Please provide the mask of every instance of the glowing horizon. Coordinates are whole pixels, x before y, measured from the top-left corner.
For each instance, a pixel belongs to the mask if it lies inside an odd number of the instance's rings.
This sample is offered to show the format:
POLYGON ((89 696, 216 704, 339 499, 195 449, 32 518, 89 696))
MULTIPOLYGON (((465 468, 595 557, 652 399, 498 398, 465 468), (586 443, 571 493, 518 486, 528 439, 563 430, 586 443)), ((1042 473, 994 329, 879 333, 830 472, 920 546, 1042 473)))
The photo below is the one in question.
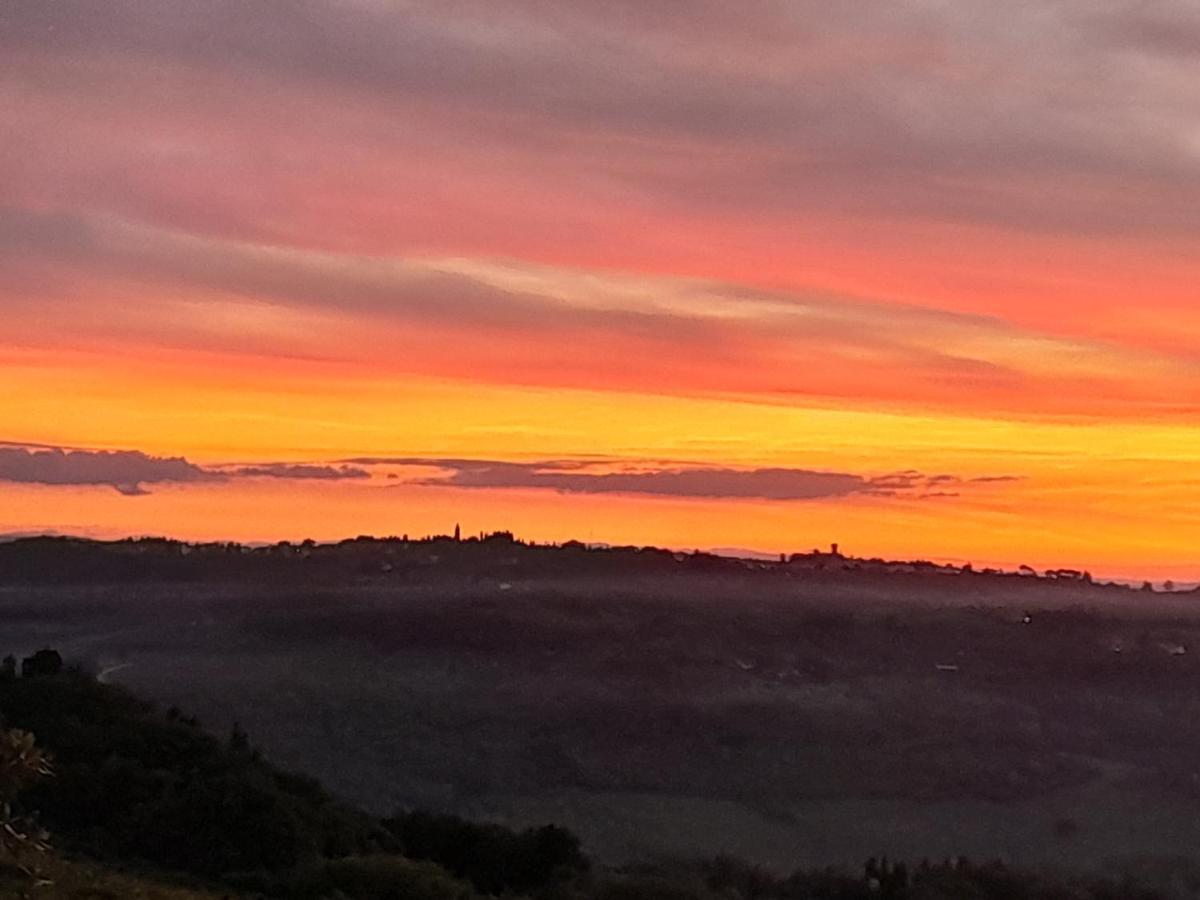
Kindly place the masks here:
POLYGON ((460 520, 471 531, 507 528, 527 538, 791 552, 837 541, 858 555, 1079 568, 1120 576, 1200 580, 1200 429, 1200 218, 1200 111, 1187 35, 1200 36, 1200 18, 1187 3, 1003 11, 976 0, 945 7, 906 0, 872 11, 807 2, 697 3, 686 18, 662 4, 511 1, 455 4, 304 1, 288 13, 271 5, 62 1, 0 9, 0 117, 9 136, 0 158, 0 530, 264 541, 430 531, 460 520), (364 474, 321 473, 365 458, 455 462, 433 482, 409 466, 357 464, 364 474), (78 449, 73 462, 35 455, 78 449))

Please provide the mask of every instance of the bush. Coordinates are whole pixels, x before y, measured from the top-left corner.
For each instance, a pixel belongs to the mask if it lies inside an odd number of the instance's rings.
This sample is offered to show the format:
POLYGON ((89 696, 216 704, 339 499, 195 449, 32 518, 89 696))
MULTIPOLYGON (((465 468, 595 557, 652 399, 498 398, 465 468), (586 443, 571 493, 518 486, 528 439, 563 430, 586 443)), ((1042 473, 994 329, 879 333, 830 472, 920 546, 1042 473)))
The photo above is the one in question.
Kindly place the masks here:
POLYGON ((38 781, 52 775, 49 757, 37 747, 33 734, 18 730, 0 731, 0 853, 14 859, 27 852, 44 852, 47 848, 47 836, 31 817, 22 814, 15 806, 19 794, 38 781))
POLYGON ((383 824, 398 840, 402 852, 410 858, 435 861, 458 877, 468 879, 480 892, 496 894, 507 892, 524 893, 542 888, 588 869, 588 861, 581 851, 579 839, 567 830, 553 825, 517 832, 499 825, 474 823, 455 816, 409 811, 384 820, 383 824))
POLYGON ((67 673, 48 677, 0 681, 0 712, 9 723, 34 731, 55 756, 57 777, 31 788, 28 801, 39 808, 51 830, 69 846, 95 855, 148 861, 165 867, 207 876, 246 870, 280 870, 323 857, 391 850, 395 842, 370 816, 337 803, 312 780, 279 771, 252 752, 225 744, 176 716, 171 720, 117 687, 102 685, 80 674, 67 673))
POLYGON ((432 863, 418 862, 394 855, 371 855, 313 864, 281 876, 244 877, 236 879, 236 883, 244 888, 287 900, 319 900, 340 896, 362 900, 469 900, 474 896, 469 885, 454 878, 432 863))
POLYGON ((661 875, 646 874, 602 879, 590 893, 590 900, 717 900, 718 895, 709 892, 698 879, 685 877, 681 872, 661 875))

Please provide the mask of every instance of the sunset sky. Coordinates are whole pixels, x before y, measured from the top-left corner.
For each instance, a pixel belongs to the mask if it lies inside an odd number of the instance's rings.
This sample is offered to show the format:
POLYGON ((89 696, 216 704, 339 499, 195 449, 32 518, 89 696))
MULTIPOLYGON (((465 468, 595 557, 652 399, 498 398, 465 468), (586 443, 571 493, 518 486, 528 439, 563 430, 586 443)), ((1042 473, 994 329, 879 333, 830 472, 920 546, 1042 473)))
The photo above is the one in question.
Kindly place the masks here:
POLYGON ((510 529, 528 538, 792 552, 836 541, 855 555, 1088 568, 1109 576, 1200 579, 1200 11, 1194 0, 1011 2, 984 0, 690 0, 214 0, 0 0, 0 532, 265 540, 510 529))

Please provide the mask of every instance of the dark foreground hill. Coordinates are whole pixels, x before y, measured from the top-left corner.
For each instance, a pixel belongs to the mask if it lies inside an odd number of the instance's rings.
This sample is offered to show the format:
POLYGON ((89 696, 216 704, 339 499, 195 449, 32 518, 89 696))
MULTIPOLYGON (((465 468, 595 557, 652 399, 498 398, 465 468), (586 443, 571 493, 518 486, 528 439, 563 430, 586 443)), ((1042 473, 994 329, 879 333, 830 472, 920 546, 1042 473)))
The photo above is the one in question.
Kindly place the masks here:
POLYGON ((80 673, 47 671, 24 678, 0 677, 0 711, 6 727, 35 731, 40 746, 52 755, 54 775, 26 788, 15 801, 17 815, 37 808, 61 848, 52 855, 0 852, 0 897, 185 899, 216 895, 343 900, 465 900, 484 895, 527 896, 558 900, 787 900, 884 897, 900 900, 935 898, 1152 898, 1165 896, 1129 881, 1084 880, 1069 882, 991 864, 975 865, 963 860, 911 866, 871 860, 859 871, 798 871, 784 878, 730 859, 611 870, 593 868, 570 833, 552 826, 522 832, 414 811, 377 819, 332 798, 316 781, 284 772, 265 760, 240 729, 221 741, 174 708, 163 714, 119 688, 103 685, 80 673))
POLYGON ((104 685, 79 672, 64 672, 0 678, 0 715, 6 727, 32 732, 52 760, 53 774, 23 791, 20 803, 37 814, 66 850, 117 865, 135 864, 206 881, 253 887, 278 896, 323 896, 360 880, 390 880, 406 886, 407 896, 459 897, 475 891, 499 894, 537 891, 586 871, 588 864, 572 834, 552 825, 519 833, 491 825, 476 825, 451 817, 403 812, 384 818, 373 817, 331 797, 316 780, 284 771, 267 762, 239 729, 223 742, 174 708, 164 714, 118 687, 104 685))

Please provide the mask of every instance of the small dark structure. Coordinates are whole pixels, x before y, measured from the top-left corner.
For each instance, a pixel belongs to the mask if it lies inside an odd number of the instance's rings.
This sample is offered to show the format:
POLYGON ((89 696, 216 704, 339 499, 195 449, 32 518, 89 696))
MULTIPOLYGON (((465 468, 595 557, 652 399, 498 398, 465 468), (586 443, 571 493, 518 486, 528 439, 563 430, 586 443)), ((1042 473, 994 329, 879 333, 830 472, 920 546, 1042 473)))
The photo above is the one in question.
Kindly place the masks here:
POLYGON ((21 665, 21 673, 23 678, 53 676, 61 672, 63 665, 62 657, 57 651, 47 648, 37 651, 33 656, 24 658, 21 665))

